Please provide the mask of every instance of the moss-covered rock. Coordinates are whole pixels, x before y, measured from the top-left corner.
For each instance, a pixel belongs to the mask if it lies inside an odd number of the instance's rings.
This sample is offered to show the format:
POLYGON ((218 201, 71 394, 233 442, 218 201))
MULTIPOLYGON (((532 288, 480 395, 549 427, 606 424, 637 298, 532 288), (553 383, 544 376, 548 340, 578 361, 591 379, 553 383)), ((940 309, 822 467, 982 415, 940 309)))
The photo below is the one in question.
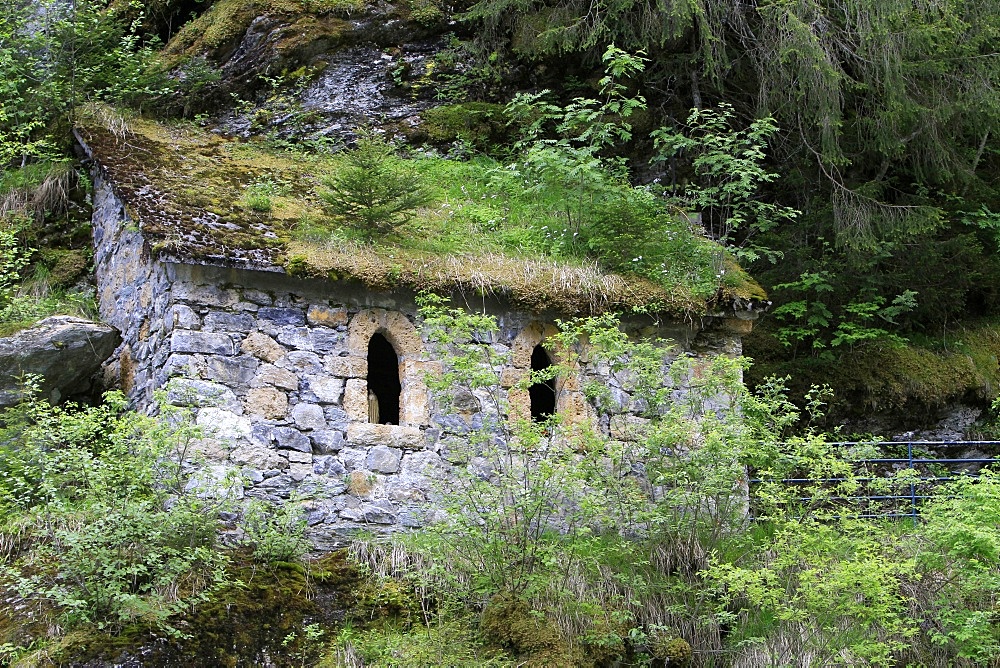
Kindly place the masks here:
POLYGON ((68 287, 72 285, 88 272, 89 264, 89 254, 86 250, 74 249, 44 249, 40 251, 42 263, 47 268, 49 285, 53 287, 68 287))
POLYGON ((746 377, 748 384, 753 387, 770 376, 788 377, 792 396, 800 396, 813 385, 830 385, 835 396, 831 409, 832 417, 839 419, 862 416, 874 412, 907 417, 909 428, 920 425, 921 420, 932 420, 936 411, 952 403, 963 402, 986 407, 995 396, 1000 385, 1000 324, 994 321, 969 321, 949 333, 946 340, 924 338, 907 343, 877 342, 851 350, 836 351, 823 355, 790 359, 775 337, 772 322, 761 325, 745 342, 745 353, 755 360, 746 377))
POLYGON ((145 667, 198 668, 209 666, 300 666, 318 658, 323 644, 303 632, 311 624, 322 632, 321 638, 329 635, 357 604, 355 592, 362 577, 343 552, 334 552, 306 564, 284 564, 265 566, 254 562, 246 552, 235 553, 228 571, 232 584, 171 621, 174 632, 153 631, 138 625, 127 627, 120 633, 111 634, 92 626, 83 626, 53 638, 47 631, 55 620, 50 614, 38 616, 35 626, 24 624, 22 612, 0 611, 0 641, 20 645, 42 641, 37 657, 41 665, 102 666, 108 662, 139 661, 145 667))
POLYGON ((502 105, 483 102, 467 102, 462 104, 445 105, 429 109, 422 114, 423 121, 420 128, 432 142, 442 143, 461 141, 478 151, 488 152, 506 139, 509 132, 502 105))
POLYGON ((493 596, 483 612, 480 629, 485 638, 517 654, 523 661, 522 665, 533 667, 568 668, 590 664, 579 646, 575 646, 563 638, 554 623, 541 612, 533 611, 525 601, 506 594, 493 596))

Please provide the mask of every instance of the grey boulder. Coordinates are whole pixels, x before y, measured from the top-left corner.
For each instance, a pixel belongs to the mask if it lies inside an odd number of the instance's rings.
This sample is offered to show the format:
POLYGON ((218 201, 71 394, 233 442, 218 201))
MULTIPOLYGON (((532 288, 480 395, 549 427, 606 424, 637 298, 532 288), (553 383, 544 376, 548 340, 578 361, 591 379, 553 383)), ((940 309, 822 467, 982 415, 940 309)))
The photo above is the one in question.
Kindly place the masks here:
POLYGON ((41 376, 42 397, 56 402, 65 397, 90 390, 91 379, 105 361, 111 356, 121 341, 120 333, 111 326, 69 316, 53 316, 40 321, 33 326, 7 337, 0 338, 0 406, 12 406, 22 399, 21 377, 28 374, 41 376))

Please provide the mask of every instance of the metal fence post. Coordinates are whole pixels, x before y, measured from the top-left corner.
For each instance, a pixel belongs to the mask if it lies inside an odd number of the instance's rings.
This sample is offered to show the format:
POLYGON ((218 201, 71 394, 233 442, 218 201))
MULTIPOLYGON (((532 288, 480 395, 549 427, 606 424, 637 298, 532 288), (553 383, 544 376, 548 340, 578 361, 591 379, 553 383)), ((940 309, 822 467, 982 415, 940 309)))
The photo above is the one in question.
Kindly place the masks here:
POLYGON ((910 485, 911 506, 912 520, 915 527, 917 523, 916 488, 915 480, 913 478, 913 446, 912 441, 908 441, 908 467, 911 472, 910 477, 911 480, 910 485))

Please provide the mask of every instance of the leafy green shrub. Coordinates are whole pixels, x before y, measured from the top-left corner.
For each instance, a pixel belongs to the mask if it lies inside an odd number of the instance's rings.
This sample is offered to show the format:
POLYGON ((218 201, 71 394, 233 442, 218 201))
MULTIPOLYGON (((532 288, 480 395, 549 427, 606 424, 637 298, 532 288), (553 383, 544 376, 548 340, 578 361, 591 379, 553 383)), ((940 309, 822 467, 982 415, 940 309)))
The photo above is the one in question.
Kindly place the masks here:
POLYGON ((921 598, 923 610, 934 622, 931 632, 931 641, 938 645, 955 647, 959 656, 985 664, 995 662, 1000 653, 1000 631, 996 623, 996 609, 1000 588, 1000 573, 996 570, 1000 560, 1000 474, 992 470, 983 470, 978 477, 963 476, 945 486, 935 498, 922 509, 926 523, 920 534, 933 548, 920 550, 918 562, 928 588, 921 598))
POLYGON ((356 148, 345 155, 346 165, 321 181, 328 189, 319 193, 336 221, 357 229, 370 239, 388 234, 407 221, 412 215, 415 209, 429 201, 429 195, 421 183, 420 177, 395 158, 393 147, 383 140, 372 135, 360 137, 356 148))
POLYGON ((273 504, 256 500, 251 500, 243 510, 242 526, 244 530, 244 541, 252 548, 255 559, 263 563, 271 564, 299 562, 311 548, 311 544, 305 536, 306 519, 302 510, 294 498, 283 504, 273 504))
POLYGON ((414 21, 425 26, 433 26, 440 23, 446 18, 446 14, 435 0, 409 0, 410 12, 410 18, 414 21))
MULTIPOLYGON (((420 582, 428 623, 447 619, 458 606, 484 607, 479 631, 530 664, 557 665, 642 653, 681 663, 719 654, 740 665, 786 665, 805 657, 818 665, 838 662, 883 666, 922 662, 938 665, 963 657, 989 663, 1000 653, 991 616, 997 593, 996 482, 992 474, 955 483, 927 508, 927 527, 869 520, 859 496, 869 481, 853 462, 858 453, 831 444, 810 431, 794 434, 801 415, 776 379, 750 395, 740 382, 744 362, 721 357, 699 365, 684 357, 672 360, 662 346, 628 341, 611 317, 562 323, 563 332, 549 340, 561 357, 553 372, 564 375, 578 353, 607 368, 627 385, 643 419, 630 418, 607 393, 590 392, 599 415, 628 440, 600 439, 589 426, 574 427, 554 417, 541 424, 513 421, 496 372, 507 364, 497 349, 481 345, 496 325, 489 317, 454 310, 431 298, 422 310, 429 338, 445 365, 429 382, 445 403, 454 392, 473 392, 481 401, 484 429, 473 430, 445 491, 440 506, 447 516, 404 545, 420 569, 408 570, 396 556, 391 567, 420 582), (748 467, 758 480, 751 496, 746 485, 748 467), (814 480, 796 485, 785 484, 789 478, 814 480)), ((908 487, 907 476, 887 476, 876 489, 888 495, 908 487)), ((810 419, 816 420, 829 396, 819 389, 806 398, 810 419)), ((522 382, 538 382, 537 373, 522 382)))
POLYGON ((451 666, 457 668, 497 668, 518 665, 505 657, 502 653, 485 646, 472 621, 465 618, 446 620, 439 620, 427 626, 418 626, 406 632, 390 628, 361 630, 348 626, 340 631, 335 652, 320 661, 318 668, 413 666, 451 666))
POLYGON ((329 12, 338 15, 344 15, 348 16, 362 12, 365 8, 365 0, 307 0, 303 3, 308 12, 324 13, 329 12))
POLYGON ((125 398, 111 393, 101 407, 81 408, 70 405, 55 407, 35 398, 3 413, 0 434, 0 546, 0 589, 47 605, 55 620, 69 629, 84 623, 113 630, 135 622, 172 632, 170 617, 209 596, 226 582, 224 554, 216 549, 217 516, 223 502, 200 498, 181 469, 180 459, 195 434, 125 410, 125 398))

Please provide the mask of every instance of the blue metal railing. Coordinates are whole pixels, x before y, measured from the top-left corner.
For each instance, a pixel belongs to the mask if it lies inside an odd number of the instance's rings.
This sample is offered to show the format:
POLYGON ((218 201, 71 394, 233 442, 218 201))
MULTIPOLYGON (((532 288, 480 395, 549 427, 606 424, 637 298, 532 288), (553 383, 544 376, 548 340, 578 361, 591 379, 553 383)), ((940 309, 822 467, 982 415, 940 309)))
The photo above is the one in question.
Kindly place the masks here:
POLYGON ((824 506, 828 508, 842 504, 853 508, 852 516, 862 518, 918 518, 921 504, 935 496, 934 488, 961 475, 976 476, 984 466, 1000 463, 1000 458, 984 457, 928 456, 936 453, 945 454, 956 449, 1000 452, 1000 441, 903 441, 851 442, 845 441, 827 444, 836 447, 863 447, 875 449, 881 456, 849 460, 858 475, 847 478, 832 477, 828 478, 791 477, 777 479, 749 477, 751 509, 753 505, 755 485, 779 483, 790 488, 801 487, 804 493, 818 485, 833 487, 838 483, 853 482, 860 484, 859 493, 848 496, 835 494, 819 496, 801 495, 791 498, 801 504, 824 506), (917 473, 906 477, 907 487, 897 493, 887 493, 879 488, 890 484, 890 474, 909 469, 917 473), (901 450, 905 447, 906 456, 892 456, 894 450, 901 450), (878 474, 878 469, 886 469, 886 474, 878 474))

